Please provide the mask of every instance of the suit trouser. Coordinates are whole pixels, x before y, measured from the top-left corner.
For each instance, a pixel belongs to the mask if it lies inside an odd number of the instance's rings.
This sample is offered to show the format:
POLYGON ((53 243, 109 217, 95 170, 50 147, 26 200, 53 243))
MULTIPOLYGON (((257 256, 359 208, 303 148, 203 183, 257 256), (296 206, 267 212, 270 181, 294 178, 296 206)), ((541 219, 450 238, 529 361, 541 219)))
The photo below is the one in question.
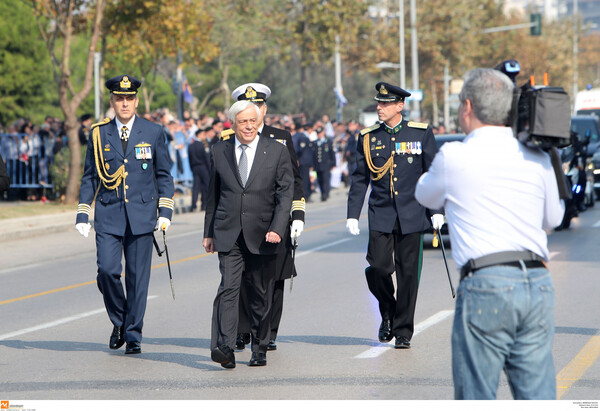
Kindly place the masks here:
POLYGON ((208 198, 209 173, 207 169, 203 167, 195 167, 192 169, 193 175, 193 182, 191 200, 191 208, 193 212, 197 208, 197 204, 198 196, 201 195, 201 209, 204 209, 208 198))
POLYGON ((107 312, 110 320, 115 326, 124 328, 124 337, 126 342, 141 342, 143 322, 146 306, 151 269, 153 238, 153 232, 140 235, 133 235, 128 224, 124 237, 100 232, 96 232, 97 260, 98 270, 97 281, 98 287, 102 294, 107 312), (121 261, 123 253, 125 257, 125 281, 126 297, 121 280, 122 266, 121 261))
POLYGON ((414 331, 414 318, 422 261, 422 232, 403 235, 400 230, 397 220, 392 233, 386 233, 370 230, 367 257, 370 266, 365 271, 368 287, 372 294, 377 298, 382 319, 392 321, 392 334, 396 337, 402 336, 411 339, 414 331), (394 285, 391 277, 395 270, 397 290, 394 298, 394 285))
POLYGON ((325 168, 327 169, 317 170, 317 179, 320 189, 322 198, 328 198, 331 187, 331 172, 329 168, 325 168))
POLYGON ((303 185, 303 191, 305 198, 309 198, 311 196, 312 192, 312 186, 310 178, 310 166, 299 165, 299 169, 300 175, 302 179, 303 185))
POLYGON ((245 244, 242 232, 237 240, 230 252, 219 252, 221 280, 213 306, 211 341, 211 350, 223 344, 233 349, 236 341, 239 313, 240 288, 243 280, 247 292, 250 315, 251 332, 253 336, 252 352, 266 352, 270 334, 270 326, 269 315, 273 292, 275 255, 259 255, 250 253, 245 244))
MULTIPOLYGON (((274 281, 272 300, 270 312, 270 339, 273 340, 277 339, 278 329, 281 321, 283 309, 285 279, 274 281)), ((247 334, 251 332, 250 325, 248 305, 248 299, 246 289, 247 288, 242 285, 240 292, 238 334, 240 333, 247 334)))

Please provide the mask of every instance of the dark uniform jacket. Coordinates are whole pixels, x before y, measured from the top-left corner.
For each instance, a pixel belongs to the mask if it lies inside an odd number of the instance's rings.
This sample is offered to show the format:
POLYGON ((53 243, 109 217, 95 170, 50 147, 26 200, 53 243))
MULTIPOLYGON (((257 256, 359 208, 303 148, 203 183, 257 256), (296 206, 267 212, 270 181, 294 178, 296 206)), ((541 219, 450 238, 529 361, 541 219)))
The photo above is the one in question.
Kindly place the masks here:
POLYGON ((313 158, 313 166, 316 171, 322 171, 329 170, 336 165, 336 161, 335 154, 331 141, 328 137, 323 139, 318 139, 312 142, 313 158))
POLYGON ((199 167, 206 170, 208 173, 210 166, 210 151, 207 144, 202 141, 196 140, 188 146, 188 155, 189 163, 191 168, 199 167))
POLYGON ((173 179, 170 173, 172 165, 169 155, 164 132, 161 126, 136 116, 129 136, 126 153, 123 152, 122 142, 114 120, 93 125, 87 148, 84 171, 80 190, 77 223, 87 223, 92 203, 95 199, 95 210, 94 227, 96 231, 120 236, 124 236, 128 222, 134 236, 152 232, 156 226, 157 216, 172 219, 174 204, 173 200, 174 190, 173 179), (122 179, 107 183, 108 187, 119 181, 117 189, 109 189, 101 180, 97 167, 101 168, 103 176, 120 175, 122 179), (99 145, 94 153, 94 127, 99 129, 99 145))
POLYGON ((283 145, 271 139, 260 136, 256 152, 245 187, 243 187, 239 175, 235 151, 235 139, 232 134, 228 139, 220 141, 213 146, 211 154, 211 174, 209 186, 209 195, 205 215, 204 238, 213 238, 214 250, 218 252, 230 252, 242 230, 246 244, 251 254, 276 254, 278 244, 268 243, 265 238, 267 232, 274 231, 283 238, 289 223, 289 215, 292 203, 293 191, 293 173, 288 151, 283 145))
POLYGON ((292 138, 294 143, 294 146, 298 159, 299 166, 305 166, 309 167, 312 166, 312 148, 310 140, 304 133, 299 132, 295 134, 292 138))
POLYGON ((357 142, 356 159, 356 168, 352 174, 352 180, 348 200, 347 218, 359 219, 365 196, 370 183, 372 188, 368 203, 369 229, 390 234, 394 227, 396 219, 398 219, 402 233, 407 234, 424 231, 431 227, 430 216, 441 211, 429 211, 417 202, 414 195, 415 187, 420 176, 429 169, 437 150, 432 128, 423 123, 408 122, 404 120, 395 128, 396 134, 390 134, 383 124, 377 124, 361 131, 357 142), (367 163, 369 159, 365 156, 364 143, 366 139, 368 145, 367 149, 374 167, 383 167, 393 154, 393 164, 379 180, 375 181, 367 163))

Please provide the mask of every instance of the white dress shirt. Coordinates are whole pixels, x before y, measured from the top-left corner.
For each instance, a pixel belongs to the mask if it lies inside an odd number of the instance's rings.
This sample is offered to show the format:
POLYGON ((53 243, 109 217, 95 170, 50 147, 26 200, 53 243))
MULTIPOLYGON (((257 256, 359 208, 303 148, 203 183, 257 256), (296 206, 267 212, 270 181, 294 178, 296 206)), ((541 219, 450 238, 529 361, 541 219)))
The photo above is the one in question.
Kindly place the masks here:
MULTIPOLYGON (((259 139, 258 134, 251 143, 247 145, 247 147, 245 150, 248 165, 247 170, 248 174, 246 177, 246 181, 250 173, 256 152, 257 147, 259 139)), ((236 161, 238 165, 242 150, 240 142, 236 135, 235 140, 235 151, 236 161)))
POLYGON ((507 127, 484 126, 473 131, 461 142, 446 143, 441 147, 427 173, 422 175, 417 185, 415 195, 417 200, 426 207, 435 209, 445 207, 452 247, 452 255, 459 270, 470 259, 497 252, 529 250, 541 256, 547 261, 549 257, 546 229, 553 229, 561 223, 564 212, 564 204, 559 198, 557 183, 548 153, 527 148, 514 137, 511 129, 507 127))

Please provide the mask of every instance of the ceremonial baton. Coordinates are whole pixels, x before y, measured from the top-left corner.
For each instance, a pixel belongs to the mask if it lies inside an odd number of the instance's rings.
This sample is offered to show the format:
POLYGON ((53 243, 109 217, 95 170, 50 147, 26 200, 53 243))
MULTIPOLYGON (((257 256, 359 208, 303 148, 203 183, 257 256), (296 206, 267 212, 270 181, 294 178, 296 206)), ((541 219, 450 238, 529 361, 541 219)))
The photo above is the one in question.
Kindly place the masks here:
POLYGON ((450 286, 452 294, 452 296, 454 299, 456 295, 455 290, 452 283, 451 277, 448 266, 447 261, 444 245, 444 243, 443 239, 439 230, 434 230, 434 237, 437 233, 439 236, 439 242, 441 245, 441 247, 443 258, 445 265, 450 286))
POLYGON ((294 235, 294 240, 292 246, 292 274, 290 280, 290 293, 292 292, 293 282, 293 277, 294 279, 293 272, 295 265, 295 257, 297 245, 298 245, 297 240, 297 234, 294 235))
POLYGON ((174 300, 175 300, 175 296, 173 280, 171 270, 169 255, 167 246, 166 235, 166 231, 162 229, 163 235, 163 239, 165 250, 165 252, 164 250, 166 256, 169 275, 172 294, 174 300))

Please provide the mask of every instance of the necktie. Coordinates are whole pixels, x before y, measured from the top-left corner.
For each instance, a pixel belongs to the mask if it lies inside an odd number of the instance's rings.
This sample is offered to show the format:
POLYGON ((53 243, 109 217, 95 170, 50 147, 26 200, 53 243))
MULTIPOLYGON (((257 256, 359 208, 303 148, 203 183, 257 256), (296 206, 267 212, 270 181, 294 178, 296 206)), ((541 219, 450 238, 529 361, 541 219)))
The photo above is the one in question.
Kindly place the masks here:
POLYGON ((128 141, 127 128, 127 126, 122 126, 122 130, 121 139, 125 141, 128 141))
POLYGON ((123 151, 125 153, 127 148, 128 136, 127 130, 128 132, 128 130, 126 126, 122 126, 122 132, 121 136, 123 151))
POLYGON ((248 170, 248 160, 245 151, 248 147, 245 143, 240 145, 241 151, 241 153, 238 165, 238 169, 239 171, 242 184, 245 188, 245 186, 247 180, 248 170))

